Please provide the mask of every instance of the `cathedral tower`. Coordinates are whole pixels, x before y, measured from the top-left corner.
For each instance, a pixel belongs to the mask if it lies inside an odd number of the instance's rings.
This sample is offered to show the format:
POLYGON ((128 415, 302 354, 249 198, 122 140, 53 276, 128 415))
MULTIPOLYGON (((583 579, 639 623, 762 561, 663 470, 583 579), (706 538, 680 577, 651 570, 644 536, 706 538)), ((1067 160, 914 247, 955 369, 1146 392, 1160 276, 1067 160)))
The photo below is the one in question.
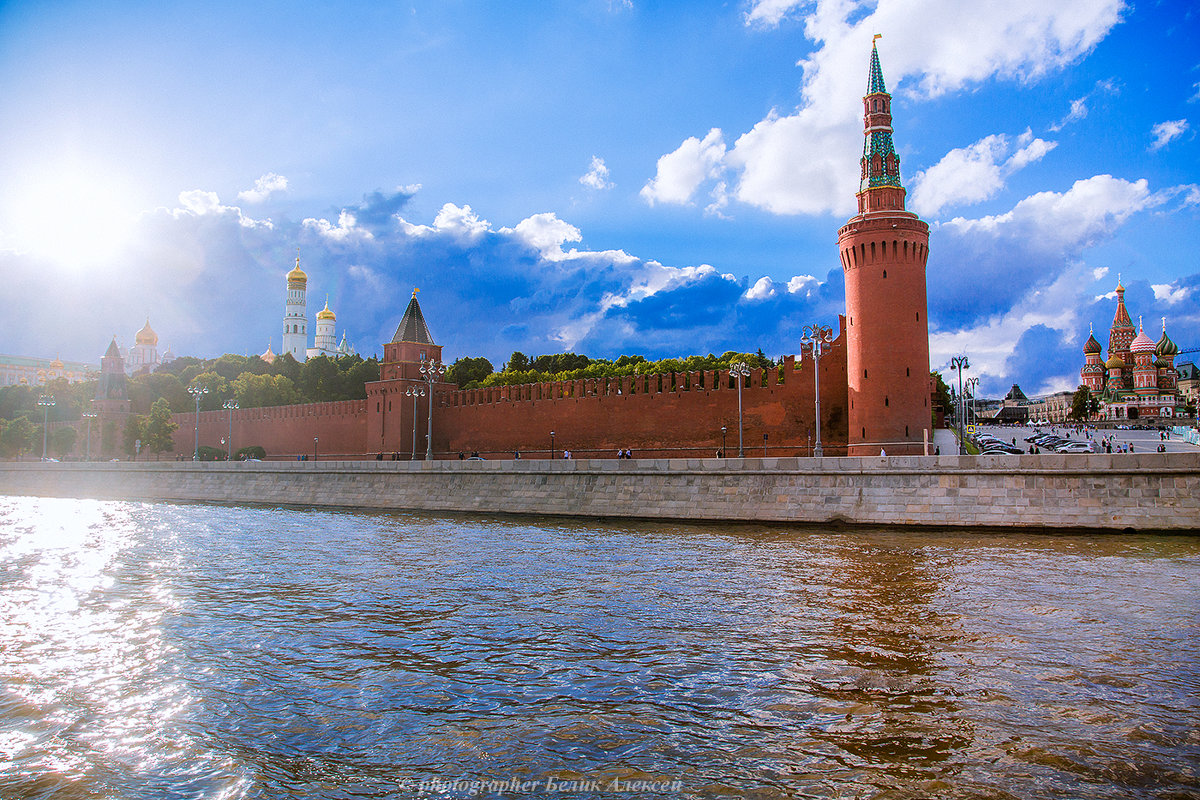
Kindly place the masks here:
POLYGON ((280 355, 289 354, 298 362, 306 361, 307 338, 306 292, 307 276, 301 269, 299 256, 297 256, 295 267, 287 273, 287 298, 285 307, 284 328, 280 355))
POLYGON ((859 213, 839 230, 838 241, 845 278, 847 318, 847 358, 849 417, 848 455, 877 455, 882 448, 890 454, 920 454, 925 433, 931 426, 926 276, 929 226, 905 208, 905 191, 900 180, 899 158, 892 144, 891 96, 886 91, 877 50, 873 45, 867 93, 863 99, 865 139, 857 197, 859 213))

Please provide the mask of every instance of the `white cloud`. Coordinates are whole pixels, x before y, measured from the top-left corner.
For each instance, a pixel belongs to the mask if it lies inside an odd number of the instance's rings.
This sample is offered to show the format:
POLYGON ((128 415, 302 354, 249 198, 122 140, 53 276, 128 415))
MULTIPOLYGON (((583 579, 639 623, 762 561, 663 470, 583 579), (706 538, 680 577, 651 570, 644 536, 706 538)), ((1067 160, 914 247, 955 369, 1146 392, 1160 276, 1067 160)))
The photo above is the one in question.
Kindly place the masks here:
POLYGON ((216 192, 201 190, 187 190, 179 193, 179 202, 182 208, 172 210, 170 213, 177 218, 184 215, 191 215, 198 216, 231 214, 236 216, 240 225, 247 228, 260 228, 273 229, 273 223, 269 220, 258 220, 245 216, 239 207, 222 205, 216 192))
POLYGON ((1187 131, 1189 126, 1185 118, 1180 120, 1166 121, 1154 125, 1151 132, 1155 140, 1150 146, 1150 150, 1155 151, 1161 148, 1187 131))
POLYGON ((775 282, 770 278, 765 276, 760 278, 757 282, 744 293, 744 297, 748 300, 755 301, 768 299, 778 294, 775 282))
POLYGON ((952 150, 936 164, 913 177, 912 208, 920 214, 934 216, 946 205, 970 204, 991 198, 1004 184, 1004 177, 1038 160, 1055 147, 1056 143, 1032 138, 1031 131, 1027 130, 1015 140, 1020 149, 1008 157, 1013 141, 1009 136, 1001 134, 990 135, 967 147, 952 150))
POLYGON ((588 172, 579 178, 580 183, 589 188, 597 190, 603 190, 613 188, 614 184, 608 179, 609 175, 609 171, 603 159, 593 155, 588 172))
POLYGON ((1094 280, 1098 281, 1108 274, 1110 268, 1104 267, 1099 267, 1092 270, 1094 280))
POLYGON ((745 21, 747 25, 760 25, 764 27, 776 27, 784 16, 793 9, 807 4, 808 0, 755 0, 750 11, 746 13, 745 21))
POLYGON ((1058 122, 1050 126, 1050 130, 1054 132, 1062 130, 1065 126, 1082 119, 1086 117, 1088 113, 1088 108, 1086 102, 1086 98, 1079 98, 1072 101, 1070 107, 1069 112, 1058 122))
POLYGON ((469 204, 460 207, 452 203, 445 203, 436 216, 432 226, 415 225, 406 221, 397 214, 396 218, 405 234, 412 236, 426 236, 441 233, 445 233, 472 240, 477 238, 490 230, 490 223, 474 213, 469 204))
POLYGON ((238 198, 244 202, 253 203, 261 202, 274 192, 285 191, 288 187, 288 181, 286 177, 270 172, 265 174, 256 180, 254 188, 249 190, 244 190, 238 194, 238 198))
POLYGON ((815 276, 807 275, 794 276, 787 282, 787 290, 789 294, 804 294, 809 297, 820 288, 820 282, 815 276))
MULTIPOLYGON (((1030 81, 1074 61, 1093 48, 1119 20, 1124 0, 1064 0, 1052 4, 1039 0, 1010 0, 1004 3, 964 3, 959 0, 893 0, 878 3, 865 15, 863 5, 845 0, 758 0, 747 14, 746 23, 773 27, 791 10, 805 8, 804 35, 819 47, 798 65, 803 69, 802 103, 792 114, 775 110, 736 140, 719 165, 692 158, 686 181, 679 172, 674 180, 663 177, 663 158, 659 161, 661 187, 653 181, 642 192, 648 199, 686 203, 704 179, 721 174, 722 166, 739 172, 733 195, 738 201, 780 214, 853 213, 862 145, 861 106, 857 101, 865 85, 872 34, 883 30, 889 37, 880 45, 884 71, 891 87, 902 86, 911 97, 934 97, 997 78, 1030 81)), ((691 138, 667 159, 697 140, 691 138)), ((897 137, 903 142, 903 119, 897 137)))
POLYGON ((1079 180, 1066 193, 1040 192, 1022 200, 1007 213, 970 220, 959 217, 942 224, 959 235, 975 232, 1030 237, 1043 249, 1076 249, 1087 246, 1105 236, 1136 212, 1159 205, 1166 200, 1164 195, 1151 193, 1145 178, 1132 182, 1106 175, 1098 175, 1091 178, 1079 180))
POLYGON ((357 221, 353 213, 343 210, 339 215, 338 222, 336 226, 325 219, 305 218, 302 223, 305 228, 315 231, 324 238, 334 241, 344 242, 352 238, 367 239, 373 239, 372 234, 367 230, 357 226, 357 221))
POLYGON ((1171 284, 1155 284, 1151 286, 1156 300, 1162 301, 1170 305, 1174 305, 1183 300, 1187 297, 1190 291, 1190 287, 1182 286, 1175 286, 1171 284))
MULTIPOLYGON (((1007 380, 1009 373, 1006 365, 1023 333, 1037 324, 1062 332, 1065 340, 1073 340, 1082 325, 1075 310, 1089 300, 1083 287, 1085 267, 1076 263, 1048 286, 1028 291, 1010 310, 958 330, 930 332, 930 367, 947 375, 951 356, 969 353, 970 373, 985 383, 987 378, 1007 380)), ((1059 382, 1034 388, 1034 394, 1076 387, 1079 375, 1060 377, 1059 382)))
POLYGON ((703 140, 690 136, 673 152, 658 158, 657 173, 640 191, 641 196, 652 205, 657 202, 683 204, 688 203, 702 182, 718 175, 722 171, 721 162, 727 152, 720 128, 712 128, 703 140))
POLYGON ((560 219, 552 211, 531 216, 516 224, 515 229, 503 228, 501 232, 514 234, 536 250, 546 259, 552 261, 561 261, 565 256, 561 246, 566 242, 579 242, 582 238, 580 229, 560 219))

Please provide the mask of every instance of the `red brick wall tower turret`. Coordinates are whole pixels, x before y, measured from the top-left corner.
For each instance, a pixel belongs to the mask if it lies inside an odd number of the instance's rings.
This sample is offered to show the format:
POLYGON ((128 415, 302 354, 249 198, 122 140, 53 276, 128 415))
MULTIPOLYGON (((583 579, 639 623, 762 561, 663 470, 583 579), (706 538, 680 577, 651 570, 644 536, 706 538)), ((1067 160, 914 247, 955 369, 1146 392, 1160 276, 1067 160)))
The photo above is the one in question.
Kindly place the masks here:
POLYGON ((884 448, 890 454, 921 453, 924 433, 931 425, 928 384, 929 366, 926 278, 929 226, 905 208, 905 191, 900 180, 899 158, 892 143, 891 98, 884 85, 877 49, 872 47, 868 92, 863 99, 865 144, 861 165, 858 214, 839 230, 838 239, 846 285, 849 455, 874 455, 884 448))

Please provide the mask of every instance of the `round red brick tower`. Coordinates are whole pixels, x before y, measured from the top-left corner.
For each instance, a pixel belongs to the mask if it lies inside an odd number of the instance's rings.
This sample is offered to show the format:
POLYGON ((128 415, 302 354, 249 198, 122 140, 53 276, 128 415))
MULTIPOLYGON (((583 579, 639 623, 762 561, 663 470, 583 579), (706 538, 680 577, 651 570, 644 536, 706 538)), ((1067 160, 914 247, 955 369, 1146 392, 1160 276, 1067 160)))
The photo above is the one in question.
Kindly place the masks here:
POLYGON ((868 92, 863 99, 865 137, 858 202, 859 213, 839 230, 838 240, 845 277, 847 320, 847 357, 849 417, 848 455, 921 454, 926 431, 931 429, 926 277, 929 225, 905 209, 905 191, 900 180, 900 163, 892 142, 891 96, 886 92, 876 47, 872 48, 868 92))

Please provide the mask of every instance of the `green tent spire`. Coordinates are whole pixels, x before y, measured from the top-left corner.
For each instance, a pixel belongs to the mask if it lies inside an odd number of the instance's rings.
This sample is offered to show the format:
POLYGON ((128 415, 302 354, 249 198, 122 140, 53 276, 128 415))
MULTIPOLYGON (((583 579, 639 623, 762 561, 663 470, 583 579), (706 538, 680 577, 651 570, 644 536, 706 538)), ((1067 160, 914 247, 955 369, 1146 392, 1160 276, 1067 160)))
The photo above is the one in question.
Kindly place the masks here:
MULTIPOLYGON (((867 91, 867 95, 879 93, 887 93, 879 60, 877 48, 873 41, 870 67, 869 82, 867 91)), ((876 34, 875 40, 881 37, 881 34, 876 34)))

